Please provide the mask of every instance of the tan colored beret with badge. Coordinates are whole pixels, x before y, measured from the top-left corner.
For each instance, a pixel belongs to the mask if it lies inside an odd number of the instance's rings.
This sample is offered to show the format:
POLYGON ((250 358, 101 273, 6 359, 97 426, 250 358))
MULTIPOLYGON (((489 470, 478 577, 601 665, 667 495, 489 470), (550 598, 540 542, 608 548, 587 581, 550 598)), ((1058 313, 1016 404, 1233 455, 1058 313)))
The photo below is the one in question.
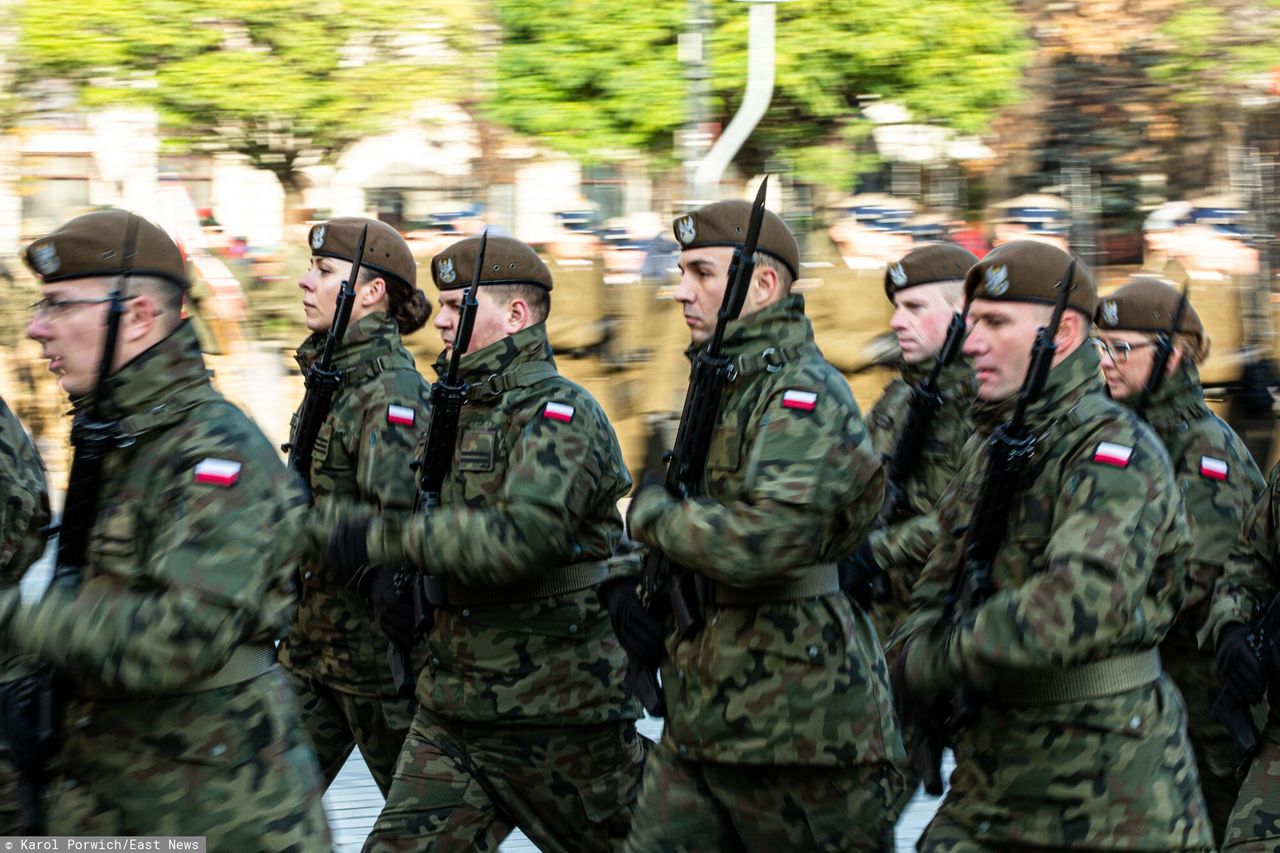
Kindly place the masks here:
MULTIPOLYGON (((479 285, 532 285, 552 291, 553 281, 548 267, 531 247, 516 238, 490 235, 487 240, 479 285)), ((454 243, 433 257, 431 266, 433 279, 440 292, 470 287, 474 273, 476 259, 482 236, 473 236, 454 243)))
POLYGON ((190 286, 185 259, 173 239, 160 227, 128 211, 109 209, 86 214, 68 221, 51 233, 32 242, 23 252, 23 260, 46 283, 88 278, 119 276, 127 270, 131 275, 164 278, 186 291, 190 286), (130 242, 129 230, 131 221, 136 223, 136 234, 130 242), (126 246, 132 244, 134 256, 125 259, 126 246))
MULTIPOLYGON (((1101 299, 1095 320, 1100 329, 1156 333, 1168 332, 1181 298, 1181 292, 1168 282, 1156 276, 1135 276, 1131 281, 1111 294, 1101 299)), ((1201 347, 1204 342, 1204 325, 1189 300, 1178 325, 1177 332, 1193 337, 1201 347)))
MULTIPOLYGON (((970 269, 965 280, 966 298, 1054 305, 1057 299, 1057 285, 1063 279, 1072 260, 1068 253, 1050 244, 1037 241, 1023 240, 1006 243, 992 250, 970 269)), ((1077 262, 1074 275, 1074 286, 1067 304, 1092 319, 1097 303, 1096 287, 1091 273, 1085 264, 1077 262)))
POLYGON ((313 226, 309 233, 309 243, 313 256, 333 258, 352 262, 362 227, 368 225, 368 231, 361 264, 383 275, 397 279, 412 289, 416 288, 417 264, 407 243, 395 228, 381 221, 359 217, 340 217, 313 226))
POLYGON ((963 281, 969 269, 978 262, 978 258, 967 250, 957 245, 948 243, 937 243, 916 248, 888 267, 885 274, 884 283, 886 294, 892 302, 897 292, 916 286, 947 281, 963 281))
MULTIPOLYGON (((712 203, 673 220, 673 230, 682 250, 706 247, 741 247, 746 239, 752 206, 751 202, 736 200, 712 203)), ((756 249, 777 259, 791 272, 793 279, 799 277, 799 247, 794 235, 782 219, 766 209, 756 249)))

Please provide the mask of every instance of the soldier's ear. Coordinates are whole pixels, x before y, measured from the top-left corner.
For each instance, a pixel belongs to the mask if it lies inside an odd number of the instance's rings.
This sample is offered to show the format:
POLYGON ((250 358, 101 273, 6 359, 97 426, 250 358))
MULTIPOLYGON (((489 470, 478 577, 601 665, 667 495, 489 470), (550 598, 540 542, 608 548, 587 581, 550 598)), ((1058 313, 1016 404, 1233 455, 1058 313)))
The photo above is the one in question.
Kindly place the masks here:
POLYGON ((360 304, 365 307, 371 306, 382 300, 386 295, 386 281, 381 277, 377 277, 359 287, 360 297, 360 304))
POLYGON ((507 334, 514 334, 524 329, 529 325, 532 314, 526 301, 519 297, 514 297, 508 302, 505 320, 507 334))
POLYGON ((133 342, 145 338, 155 328, 162 311, 161 307, 155 297, 144 289, 140 288, 127 303, 119 333, 125 342, 133 342))
POLYGON ((1166 366, 1166 376, 1171 375, 1178 370, 1184 357, 1184 352, 1181 346, 1179 346, 1175 343, 1166 366))
POLYGON ((777 271, 768 265, 760 265, 756 268, 753 288, 756 292, 755 305, 759 307, 770 304, 778 294, 780 283, 777 271))

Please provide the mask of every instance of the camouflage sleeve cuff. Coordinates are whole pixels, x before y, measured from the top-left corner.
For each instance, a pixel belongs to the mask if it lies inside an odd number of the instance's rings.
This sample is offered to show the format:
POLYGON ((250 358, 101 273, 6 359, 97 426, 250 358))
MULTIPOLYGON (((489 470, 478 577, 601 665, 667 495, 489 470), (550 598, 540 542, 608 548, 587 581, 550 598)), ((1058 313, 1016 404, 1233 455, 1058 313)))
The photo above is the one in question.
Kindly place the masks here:
POLYGON ((651 486, 640 491, 633 499, 627 514, 628 535, 638 541, 651 546, 660 547, 657 537, 656 525, 663 515, 678 503, 662 486, 651 486))
POLYGON ((948 652, 951 645, 952 628, 943 632, 931 631, 913 638, 904 648, 907 681, 913 693, 922 696, 939 696, 954 690, 958 680, 951 669, 948 652))

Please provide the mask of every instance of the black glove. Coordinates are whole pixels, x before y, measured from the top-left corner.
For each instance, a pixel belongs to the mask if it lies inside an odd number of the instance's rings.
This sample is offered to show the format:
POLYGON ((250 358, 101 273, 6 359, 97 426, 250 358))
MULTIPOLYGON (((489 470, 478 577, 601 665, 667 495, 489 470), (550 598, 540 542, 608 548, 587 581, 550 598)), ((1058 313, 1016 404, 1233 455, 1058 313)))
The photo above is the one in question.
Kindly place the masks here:
POLYGON ((1229 623, 1221 632, 1217 650, 1217 673, 1225 689, 1239 700, 1248 704, 1254 704, 1262 700, 1266 687, 1266 672, 1264 666, 1248 642, 1249 630, 1241 623, 1229 623))
POLYGON ((885 602, 890 598, 887 574, 879 566, 874 557, 869 540, 864 540, 857 550, 838 561, 840 587, 865 611, 869 611, 873 602, 885 602))
POLYGON ((339 521, 331 531, 325 544, 323 554, 323 561, 330 571, 344 583, 349 582, 355 572, 368 563, 368 553, 366 539, 370 519, 366 517, 357 519, 339 521))
POLYGON ((650 616, 642 605, 635 587, 636 579, 628 577, 607 581, 598 588, 597 595, 608 611, 616 635, 627 654, 638 662, 651 665, 660 661, 663 657, 665 634, 664 625, 650 616))
POLYGON ((386 569, 380 569, 374 575, 369 594, 375 623, 380 630, 396 645, 405 648, 412 647, 416 639, 415 625, 416 621, 412 599, 408 589, 397 593, 392 572, 386 569))

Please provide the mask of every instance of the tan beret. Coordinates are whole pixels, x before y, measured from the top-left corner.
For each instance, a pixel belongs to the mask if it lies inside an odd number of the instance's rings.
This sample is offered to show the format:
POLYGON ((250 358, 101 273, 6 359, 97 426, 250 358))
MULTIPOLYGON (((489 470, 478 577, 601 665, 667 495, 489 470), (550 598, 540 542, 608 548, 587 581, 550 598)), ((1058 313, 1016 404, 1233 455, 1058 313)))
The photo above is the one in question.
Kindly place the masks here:
MULTIPOLYGON (((1050 244, 1037 241, 1023 240, 1006 243, 992 250, 970 269, 965 280, 966 298, 1033 303, 1051 305, 1056 302, 1058 284, 1063 278, 1072 259, 1068 253, 1050 244)), ((1097 301, 1096 285, 1085 263, 1077 262, 1074 275, 1074 286, 1067 305, 1092 319, 1097 301)))
POLYGON ((190 286, 184 257, 176 244, 163 229, 129 211, 110 209, 89 213, 68 221, 51 233, 32 242, 23 252, 23 260, 46 283, 94 277, 120 275, 127 270, 133 275, 162 277, 185 290, 190 286), (132 258, 124 258, 131 219, 137 226, 132 258))
MULTIPOLYGON (((1181 299, 1180 291, 1158 276, 1133 276, 1131 281, 1111 294, 1101 299, 1095 320, 1100 329, 1134 331, 1155 333, 1168 331, 1181 299)), ((1204 326, 1193 306, 1188 302, 1179 323, 1177 331, 1195 338, 1202 344, 1204 339, 1204 326)))
MULTIPOLYGON (((546 265, 531 247, 519 240, 510 237, 488 236, 480 279, 480 285, 503 285, 526 284, 542 287, 549 291, 553 289, 552 277, 546 265)), ((439 291, 454 290, 470 286, 482 236, 473 236, 454 243, 433 257, 431 266, 433 279, 439 291)))
POLYGON ((397 279, 412 289, 416 288, 416 262, 406 242, 395 228, 381 221, 359 217, 340 217, 313 226, 309 233, 309 243, 313 256, 334 258, 352 262, 362 227, 369 226, 361 264, 382 274, 397 279))
POLYGON ((908 253, 897 263, 890 264, 885 273, 884 283, 886 294, 892 302, 896 293, 912 287, 945 281, 963 281, 968 271, 979 259, 967 250, 957 245, 948 243, 936 243, 917 248, 908 253))
MULTIPOLYGON (((683 250, 705 247, 741 247, 746 239, 752 205, 748 201, 734 200, 710 204, 673 220, 673 231, 683 250)), ((793 233, 780 217, 766 209, 759 236, 757 250, 776 258, 786 266, 794 278, 798 278, 799 260, 799 246, 793 233)))

